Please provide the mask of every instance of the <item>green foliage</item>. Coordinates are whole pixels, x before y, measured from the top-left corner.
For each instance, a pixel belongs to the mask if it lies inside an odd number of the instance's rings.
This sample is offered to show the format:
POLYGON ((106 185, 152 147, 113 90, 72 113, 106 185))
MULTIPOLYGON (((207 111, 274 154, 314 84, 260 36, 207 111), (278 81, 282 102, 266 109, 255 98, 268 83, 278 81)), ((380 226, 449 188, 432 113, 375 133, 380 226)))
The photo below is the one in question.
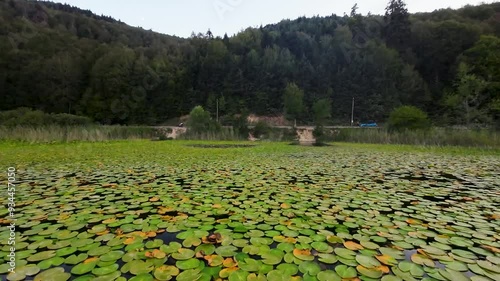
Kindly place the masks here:
POLYGON ((331 101, 328 99, 320 99, 313 104, 314 119, 316 126, 313 132, 313 135, 316 140, 316 145, 323 145, 329 140, 324 128, 324 125, 327 119, 331 117, 331 101))
POLYGON ((386 9, 386 13, 384 19, 386 24, 384 32, 387 44, 392 47, 401 52, 405 51, 406 48, 409 44, 408 39, 411 35, 411 23, 410 23, 408 10, 406 7, 406 3, 402 0, 390 0, 390 1, 386 9))
MULTIPOLYGON (((484 86, 482 93, 475 105, 477 111, 481 112, 482 120, 491 118, 494 123, 500 127, 500 38, 495 36, 482 36, 478 42, 471 48, 465 52, 461 60, 469 66, 470 73, 467 75, 475 75, 477 80, 483 80, 485 83, 479 86, 484 86)), ((458 115, 463 117, 463 113, 458 115)))
POLYGON ((209 131, 196 133, 192 132, 188 132, 179 136, 178 139, 183 140, 195 140, 218 141, 235 141, 242 140, 242 136, 235 130, 231 128, 220 128, 219 130, 209 131))
POLYGON ((7 111, 0 112, 0 126, 14 127, 17 126, 26 126, 37 127, 54 125, 61 126, 83 126, 92 124, 92 120, 86 117, 79 116, 67 114, 48 114, 38 110, 34 110, 27 108, 19 108, 19 109, 7 111))
POLYGON ((0 126, 0 141, 15 141, 31 143, 65 143, 81 141, 88 142, 100 142, 118 140, 152 139, 158 134, 154 128, 145 127, 123 126, 98 126, 94 125, 86 126, 69 126, 46 125, 42 126, 14 126, 12 127, 0 126))
POLYGON ((481 110, 481 106, 487 97, 483 93, 487 86, 487 83, 481 78, 475 75, 469 73, 469 67, 464 63, 460 63, 458 71, 456 85, 456 92, 449 94, 446 98, 446 103, 452 111, 460 111, 463 113, 458 116, 463 116, 463 120, 458 120, 470 127, 471 122, 478 123, 488 123, 486 120, 487 116, 483 110, 481 110))
POLYGON ((327 99, 321 99, 317 101, 316 101, 313 106, 314 118, 316 124, 319 125, 324 125, 327 119, 331 117, 331 100, 327 99))
POLYGON ((339 134, 335 137, 335 141, 341 142, 358 143, 388 144, 430 146, 456 146, 467 147, 500 148, 500 133, 490 130, 477 130, 455 129, 433 128, 429 130, 403 131, 404 132, 381 129, 339 129, 339 134))
MULTIPOLYGON (((319 99, 330 99, 334 107, 331 112, 333 120, 349 120, 352 96, 356 98, 356 119, 384 121, 392 109, 404 103, 424 109, 435 119, 443 120, 442 113, 447 107, 443 98, 446 91, 455 87, 457 61, 468 63, 471 74, 488 82, 478 108, 481 113, 480 122, 500 122, 500 113, 496 105, 500 91, 498 71, 500 24, 496 15, 500 9, 498 3, 467 7, 457 10, 445 9, 429 13, 409 14, 402 0, 391 0, 385 16, 359 14, 355 5, 351 15, 303 18, 258 28, 249 28, 232 37, 217 38, 208 32, 185 38, 173 37, 129 26, 119 21, 66 5, 44 1, 14 1, 0 1, 0 20, 2 27, 0 34, 0 85, 2 99, 0 110, 27 107, 50 113, 66 113, 85 116, 104 124, 142 124, 153 125, 186 115, 197 105, 202 105, 214 118, 217 98, 221 115, 231 116, 246 111, 260 115, 275 115, 283 112, 284 100, 288 119, 305 123, 314 121, 314 103, 319 99)), ((466 118, 464 110, 453 110, 453 123, 463 123, 466 118)))
POLYGON ((272 130, 270 126, 265 122, 263 121, 259 121, 255 126, 252 131, 253 136, 257 138, 264 138, 268 137, 272 130))
POLYGON ((248 126, 248 114, 244 113, 239 115, 234 118, 233 127, 236 132, 241 138, 246 139, 248 138, 250 131, 249 127, 248 126))
POLYGON ((202 106, 197 106, 191 111, 187 125, 189 129, 189 133, 196 134, 211 132, 218 132, 221 128, 219 124, 211 118, 210 113, 204 110, 202 106))
POLYGON ((425 130, 430 128, 431 124, 426 113, 418 108, 411 106, 403 106, 394 110, 390 115, 388 123, 388 128, 393 131, 416 130, 425 130))
POLYGON ((321 125, 317 125, 314 130, 313 133, 313 135, 316 140, 316 145, 321 145, 325 143, 326 141, 326 135, 324 129, 325 128, 321 125))
POLYGON ((284 96, 284 107, 285 115, 289 118, 293 120, 298 118, 304 109, 304 102, 303 104, 304 96, 304 91, 299 88, 295 83, 288 83, 285 89, 284 96))

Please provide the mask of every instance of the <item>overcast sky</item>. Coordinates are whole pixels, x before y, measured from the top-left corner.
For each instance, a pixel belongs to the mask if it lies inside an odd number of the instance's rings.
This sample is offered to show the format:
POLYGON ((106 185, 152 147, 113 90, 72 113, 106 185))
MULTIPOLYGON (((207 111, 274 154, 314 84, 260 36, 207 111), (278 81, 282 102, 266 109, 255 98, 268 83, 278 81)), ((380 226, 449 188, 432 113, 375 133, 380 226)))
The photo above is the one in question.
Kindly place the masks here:
MULTIPOLYGON (((94 13, 108 15, 120 20, 132 26, 137 26, 163 33, 183 37, 189 37, 193 31, 205 33, 209 28, 216 35, 222 36, 226 33, 232 35, 246 28, 275 23, 285 19, 295 19, 301 16, 311 17, 316 15, 325 16, 333 14, 342 15, 349 12, 352 6, 357 3, 362 14, 383 14, 388 0, 274 0, 58 0, 54 2, 64 2, 68 4, 93 11, 94 13)), ((466 0, 406 0, 410 12, 424 12, 442 8, 459 8, 467 4, 478 4, 486 1, 466 0)))

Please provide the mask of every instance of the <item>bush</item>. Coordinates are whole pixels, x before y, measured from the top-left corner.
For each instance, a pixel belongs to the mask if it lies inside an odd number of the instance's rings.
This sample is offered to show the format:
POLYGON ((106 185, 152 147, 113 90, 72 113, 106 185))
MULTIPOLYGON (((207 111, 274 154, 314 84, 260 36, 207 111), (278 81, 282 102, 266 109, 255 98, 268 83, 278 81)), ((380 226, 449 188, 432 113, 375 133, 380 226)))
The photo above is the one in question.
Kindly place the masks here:
POLYGON ((252 131, 253 136, 256 138, 264 138, 268 137, 272 130, 272 129, 267 123, 263 121, 259 121, 255 126, 252 131))
POLYGON ((249 128, 248 127, 248 115, 246 114, 241 114, 240 116, 236 117, 235 118, 233 124, 234 129, 235 131, 241 138, 246 139, 247 139, 250 132, 249 128))
POLYGON ((221 130, 221 126, 211 118, 209 112, 205 111, 202 106, 196 106, 191 112, 187 124, 188 130, 189 128, 189 133, 196 134, 200 134, 210 132, 216 132, 221 130))
POLYGON ((431 126, 428 116, 425 112, 413 106, 403 106, 396 109, 391 113, 389 118, 388 127, 390 131, 418 130, 425 130, 430 128, 431 126))
POLYGON ((1 112, 0 113, 0 125, 8 127, 25 126, 35 127, 48 126, 83 126, 92 124, 92 120, 86 117, 67 114, 48 114, 38 110, 34 110, 27 108, 19 108, 19 109, 1 112))

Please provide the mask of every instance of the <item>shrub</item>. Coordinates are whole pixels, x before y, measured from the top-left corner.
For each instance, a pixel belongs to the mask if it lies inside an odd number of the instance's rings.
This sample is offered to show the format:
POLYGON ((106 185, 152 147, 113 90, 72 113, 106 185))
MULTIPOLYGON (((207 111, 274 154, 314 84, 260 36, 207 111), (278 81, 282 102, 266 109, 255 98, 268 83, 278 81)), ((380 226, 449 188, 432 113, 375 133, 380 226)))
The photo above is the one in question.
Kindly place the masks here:
POLYGON ((211 118, 209 112, 205 111, 202 106, 197 106, 191 111, 187 125, 189 129, 189 133, 198 134, 209 132, 215 132, 220 131, 221 128, 220 125, 211 118))
POLYGON ((92 124, 92 122, 89 118, 81 116, 79 116, 68 114, 55 114, 51 115, 53 122, 53 124, 63 126, 83 126, 92 124))
POLYGON ((267 123, 263 121, 259 121, 255 126, 252 131, 253 136, 257 138, 266 138, 271 133, 272 129, 267 123))
POLYGON ((316 144, 319 145, 320 145, 324 144, 327 140, 326 135, 324 129, 324 127, 320 125, 317 125, 314 130, 313 132, 313 136, 314 136, 316 140, 316 144))
POLYGON ((425 130, 430 128, 431 126, 428 116, 425 112, 416 107, 412 106, 403 106, 394 110, 390 115, 388 125, 389 130, 393 131, 414 130, 425 130))
POLYGON ((90 125, 92 124, 92 120, 86 117, 73 115, 69 114, 49 114, 38 110, 34 110, 27 108, 19 108, 19 109, 1 112, 0 113, 0 125, 9 127, 22 126, 27 126, 36 127, 57 125, 58 126, 79 126, 90 125))
POLYGON ((245 139, 248 138, 250 131, 248 127, 248 115, 246 114, 242 114, 239 116, 235 117, 233 124, 234 129, 237 134, 241 137, 245 139))

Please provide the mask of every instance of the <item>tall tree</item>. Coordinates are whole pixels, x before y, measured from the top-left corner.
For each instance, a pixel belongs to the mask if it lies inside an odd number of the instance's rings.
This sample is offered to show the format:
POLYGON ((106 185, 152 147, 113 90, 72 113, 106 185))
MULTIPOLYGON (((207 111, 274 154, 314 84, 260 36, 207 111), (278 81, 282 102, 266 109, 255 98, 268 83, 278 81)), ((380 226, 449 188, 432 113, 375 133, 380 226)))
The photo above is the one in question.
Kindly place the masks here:
POLYGON ((409 18, 409 13, 406 7, 406 3, 402 0, 390 0, 385 12, 384 20, 386 25, 384 31, 385 39, 388 46, 396 49, 401 53, 405 52, 409 45, 409 41, 411 34, 411 24, 409 18))
POLYGON ((465 52, 462 59, 465 62, 470 66, 471 72, 487 82, 487 83, 484 93, 484 99, 480 105, 483 109, 488 111, 494 122, 497 128, 500 128, 500 38, 495 36, 482 36, 480 40, 470 49, 465 52))
POLYGON ((296 126, 296 121, 304 109, 304 105, 303 101, 304 97, 304 91, 299 88, 295 83, 288 83, 285 89, 284 98, 284 108, 285 114, 289 119, 294 120, 294 126, 296 126))
POLYGON ((327 99, 321 99, 317 101, 316 101, 313 106, 314 118, 316 125, 317 126, 323 126, 325 123, 327 119, 331 117, 331 100, 327 99))
POLYGON ((455 120, 461 123, 465 123, 469 127, 473 121, 483 123, 486 116, 484 111, 480 107, 482 98, 484 100, 483 92, 487 85, 487 83, 481 78, 469 72, 470 70, 468 65, 464 63, 461 63, 458 70, 455 92, 448 95, 446 99, 447 105, 453 110, 458 111, 462 111, 463 120, 455 120))

